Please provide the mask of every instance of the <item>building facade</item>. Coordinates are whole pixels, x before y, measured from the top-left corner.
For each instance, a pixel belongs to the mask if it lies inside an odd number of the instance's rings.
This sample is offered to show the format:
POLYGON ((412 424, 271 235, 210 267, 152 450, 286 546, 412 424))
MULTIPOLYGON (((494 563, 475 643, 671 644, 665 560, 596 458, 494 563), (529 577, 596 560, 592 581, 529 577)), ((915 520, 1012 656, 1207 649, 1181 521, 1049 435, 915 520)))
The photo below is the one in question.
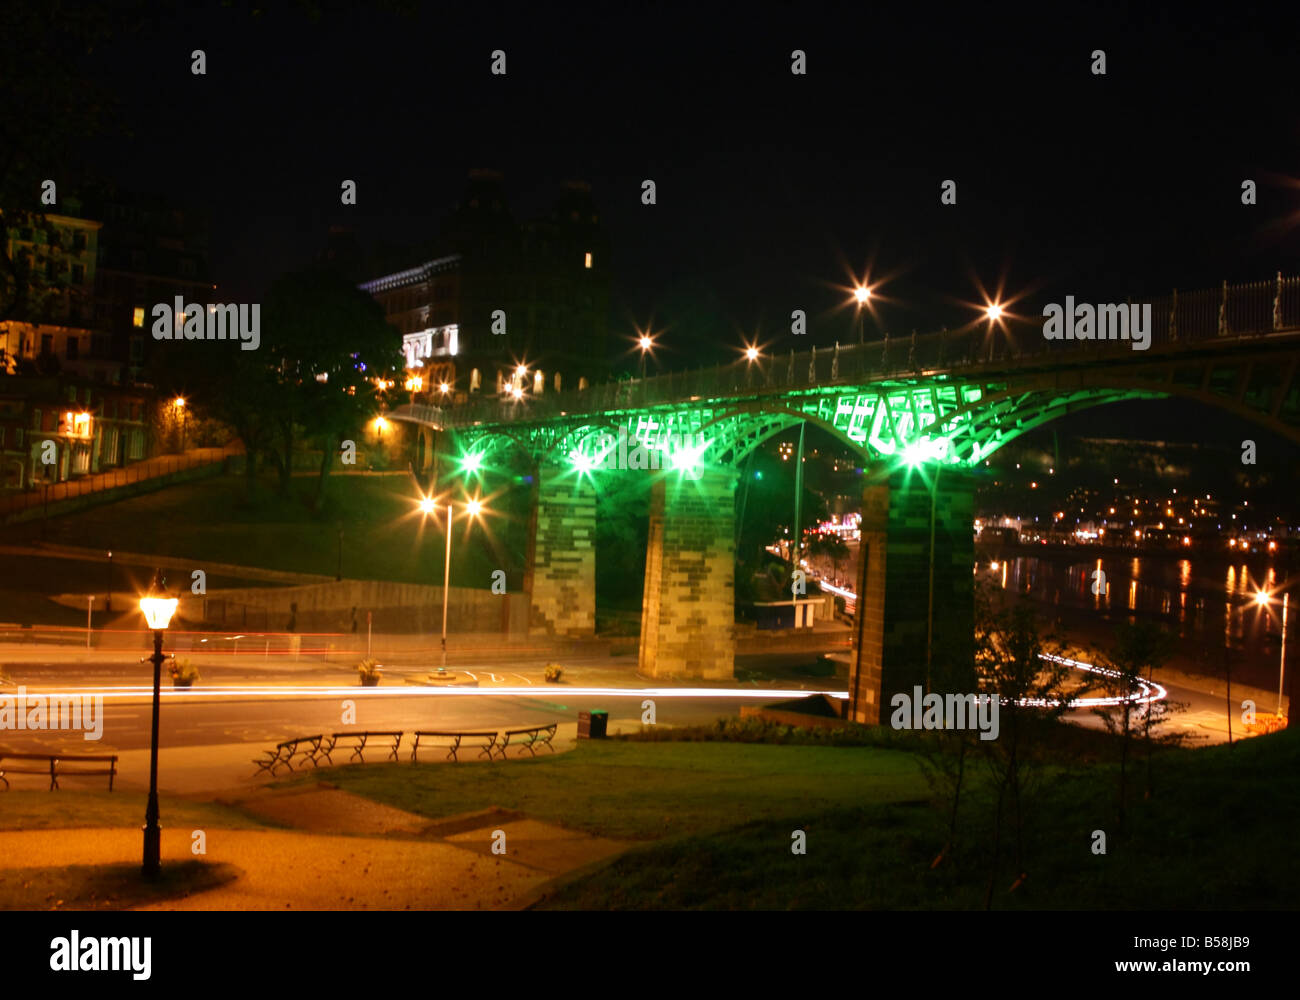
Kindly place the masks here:
POLYGON ((502 176, 494 171, 472 170, 464 196, 443 223, 434 246, 443 251, 359 284, 383 306, 388 320, 402 335, 407 367, 407 387, 414 396, 445 404, 482 392, 533 394, 573 387, 604 374, 609 300, 608 251, 588 185, 577 181, 566 184, 548 217, 518 224, 508 210, 502 176))

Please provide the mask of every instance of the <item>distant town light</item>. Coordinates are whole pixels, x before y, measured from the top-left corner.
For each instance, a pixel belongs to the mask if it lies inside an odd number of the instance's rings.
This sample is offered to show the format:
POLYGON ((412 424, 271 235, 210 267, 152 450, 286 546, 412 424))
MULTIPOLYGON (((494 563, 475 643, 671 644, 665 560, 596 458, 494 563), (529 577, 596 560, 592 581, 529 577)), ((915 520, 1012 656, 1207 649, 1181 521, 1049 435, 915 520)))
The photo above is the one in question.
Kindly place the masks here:
POLYGON ((854 290, 854 297, 859 305, 865 304, 870 299, 871 293, 870 288, 866 286, 857 286, 854 290))
POLYGON ((1003 313, 1003 310, 1000 304, 992 303, 987 307, 986 312, 987 318, 992 321, 1000 319, 1003 313))
POLYGON ((750 347, 746 349, 746 357, 750 362, 757 360, 759 353, 758 349, 754 347, 750 347))

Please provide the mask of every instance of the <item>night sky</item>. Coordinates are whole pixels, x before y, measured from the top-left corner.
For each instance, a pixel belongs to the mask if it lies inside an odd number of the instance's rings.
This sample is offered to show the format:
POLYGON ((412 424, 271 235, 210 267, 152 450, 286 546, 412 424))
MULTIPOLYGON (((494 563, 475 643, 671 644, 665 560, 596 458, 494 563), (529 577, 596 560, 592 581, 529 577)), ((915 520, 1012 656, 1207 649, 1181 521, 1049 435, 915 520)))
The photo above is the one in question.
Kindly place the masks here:
POLYGON ((120 105, 113 138, 87 141, 84 160, 124 185, 204 208, 212 217, 211 268, 224 296, 254 300, 278 273, 303 265, 320 249, 330 223, 353 224, 364 246, 425 241, 460 195, 469 167, 502 169, 516 218, 544 213, 566 178, 589 180, 613 249, 616 332, 650 321, 668 327, 661 362, 670 367, 717 358, 753 334, 783 353, 793 345, 788 316, 797 307, 814 317, 813 343, 854 339, 851 309, 835 310, 853 273, 889 278, 880 324, 895 336, 968 322, 980 288, 1030 294, 1016 309, 1032 315, 1066 295, 1111 302, 1298 271, 1300 166, 1293 68, 1297 18, 1285 9, 1182 5, 1165 14, 1092 4, 1084 14, 1056 4, 1024 9, 968 4, 954 11, 899 5, 629 8, 368 5, 364 10, 285 3, 152 13, 136 30, 120 32, 85 64, 120 105), (343 178, 359 182, 356 208, 338 204, 343 178), (639 186, 646 177, 657 181, 658 205, 642 206, 639 186), (957 180, 957 206, 940 205, 940 182, 957 180), (490 75, 490 52, 507 51, 507 76, 490 75), (807 52, 807 76, 791 75, 791 50, 807 52), (207 76, 189 72, 194 47, 207 52, 207 76), (1258 183, 1258 205, 1241 205, 1241 181, 1258 183), (1106 52, 1106 76, 1090 72, 1093 49, 1106 52))

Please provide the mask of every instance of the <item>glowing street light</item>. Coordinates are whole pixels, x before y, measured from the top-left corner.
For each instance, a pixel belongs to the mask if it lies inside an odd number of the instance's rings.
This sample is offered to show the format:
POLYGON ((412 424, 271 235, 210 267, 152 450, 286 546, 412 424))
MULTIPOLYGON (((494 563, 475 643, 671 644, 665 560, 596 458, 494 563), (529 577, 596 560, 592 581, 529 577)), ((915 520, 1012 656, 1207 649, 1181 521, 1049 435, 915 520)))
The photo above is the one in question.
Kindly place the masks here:
POLYGON ((516 385, 511 390, 511 396, 516 401, 522 400, 523 395, 523 391, 521 387, 516 385))
POLYGON ((441 382, 439 388, 440 393, 445 396, 450 392, 450 385, 446 382, 441 382))
POLYGON ((985 310, 987 319, 991 322, 996 322, 1003 316, 1003 307, 997 303, 990 303, 985 310))
MULTIPOLYGON (((441 666, 445 671, 446 663, 447 625, 451 559, 452 555, 452 526, 454 517, 453 506, 450 502, 445 505, 447 513, 446 536, 446 546, 444 560, 443 606, 441 640, 441 666)), ((466 512, 471 519, 477 518, 483 510, 483 505, 477 497, 466 502, 466 512)), ((431 514, 439 505, 433 498, 423 497, 418 505, 423 514, 431 514)))
POLYGON ((747 348, 745 353, 748 361, 751 363, 759 359, 759 352, 757 348, 752 346, 747 348))
POLYGON ((640 349, 640 376, 643 380, 646 376, 647 355, 652 349, 654 345, 654 339, 647 333, 640 333, 637 343, 640 349))
POLYGON ((154 650, 150 658, 154 666, 150 768, 150 784, 144 829, 142 874, 147 878, 157 878, 160 873, 160 834, 157 780, 161 669, 164 658, 162 650, 163 636, 177 607, 178 599, 166 595, 161 574, 158 570, 148 593, 139 603, 149 628, 153 630, 154 650))
POLYGON ((859 346, 864 346, 863 313, 863 307, 867 305, 871 298, 872 294, 870 287, 864 284, 854 286, 853 295, 855 303, 855 316, 858 333, 859 346))
MULTIPOLYGON (((1285 664, 1289 595, 1284 593, 1282 607, 1279 670, 1279 684, 1276 715, 1279 719, 1283 718, 1282 700, 1283 695, 1285 664)), ((1257 605, 1262 607, 1270 604, 1273 596, 1266 590, 1260 589, 1255 593, 1254 600, 1257 605)))

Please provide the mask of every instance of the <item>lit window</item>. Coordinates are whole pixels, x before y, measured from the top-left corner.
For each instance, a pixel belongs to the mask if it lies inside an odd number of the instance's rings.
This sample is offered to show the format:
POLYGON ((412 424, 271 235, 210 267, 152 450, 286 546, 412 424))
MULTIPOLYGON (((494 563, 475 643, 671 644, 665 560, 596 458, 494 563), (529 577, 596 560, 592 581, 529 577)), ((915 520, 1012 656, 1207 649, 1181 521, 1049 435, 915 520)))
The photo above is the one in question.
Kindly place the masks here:
POLYGON ((586 269, 592 268, 592 252, 586 252, 584 264, 586 269))
POLYGON ((135 307, 133 310, 133 325, 136 327, 143 327, 144 323, 144 307, 135 307))

